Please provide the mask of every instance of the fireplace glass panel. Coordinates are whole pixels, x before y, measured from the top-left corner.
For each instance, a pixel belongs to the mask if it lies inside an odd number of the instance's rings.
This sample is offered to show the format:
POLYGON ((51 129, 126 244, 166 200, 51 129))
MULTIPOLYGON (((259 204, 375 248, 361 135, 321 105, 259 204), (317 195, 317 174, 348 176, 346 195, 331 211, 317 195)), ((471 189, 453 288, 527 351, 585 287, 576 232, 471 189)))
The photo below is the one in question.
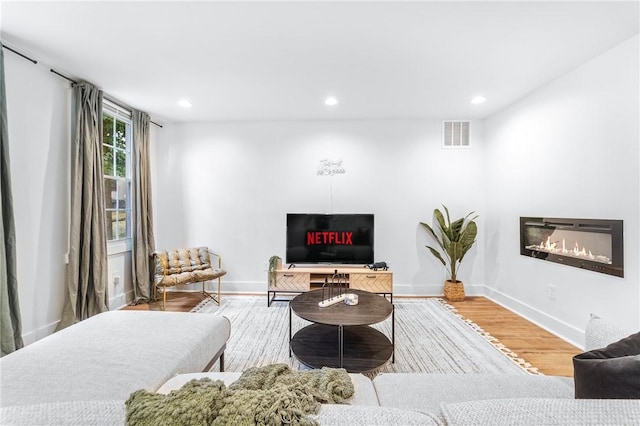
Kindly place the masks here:
POLYGON ((623 221, 620 220, 520 217, 520 234, 521 238, 520 251, 522 255, 556 263, 620 277, 624 277, 623 221))
POLYGON ((612 264, 612 238, 610 234, 599 233, 535 227, 526 227, 526 249, 556 254, 608 264, 612 264))

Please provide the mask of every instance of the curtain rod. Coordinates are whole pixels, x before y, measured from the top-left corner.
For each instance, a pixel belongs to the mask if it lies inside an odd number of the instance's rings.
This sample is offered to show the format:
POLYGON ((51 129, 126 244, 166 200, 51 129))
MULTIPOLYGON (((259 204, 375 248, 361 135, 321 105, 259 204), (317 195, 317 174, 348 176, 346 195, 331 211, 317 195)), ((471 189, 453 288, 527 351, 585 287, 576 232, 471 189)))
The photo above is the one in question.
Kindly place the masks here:
POLYGON ((20 52, 13 49, 3 44, 2 43, 2 47, 12 52, 17 55, 18 55, 27 60, 33 63, 33 64, 37 64, 37 61, 25 55, 20 52))
POLYGON ((50 69, 50 73, 51 72, 67 80, 73 84, 77 84, 78 83, 74 80, 65 76, 62 74, 52 69, 50 69))
MULTIPOLYGON (((7 46, 3 43, 1 43, 2 47, 23 58, 33 63, 37 65, 38 61, 31 58, 14 49, 7 46)), ((49 71, 67 80, 73 84, 78 84, 76 81, 52 69, 49 71)), ((110 101, 118 105, 123 108, 128 109, 132 109, 131 107, 121 104, 110 98, 109 99, 110 101)), ((150 121, 151 123, 163 129, 163 126, 151 120, 150 121)))
MULTIPOLYGON (((77 85, 79 83, 78 82, 60 73, 53 69, 50 69, 50 71, 58 76, 67 80, 73 84, 77 85)), ((130 106, 124 105, 110 97, 106 96, 105 97, 106 99, 122 108, 127 109, 132 109, 130 106)), ((151 123, 163 129, 163 125, 157 123, 151 120, 150 121, 151 123)))

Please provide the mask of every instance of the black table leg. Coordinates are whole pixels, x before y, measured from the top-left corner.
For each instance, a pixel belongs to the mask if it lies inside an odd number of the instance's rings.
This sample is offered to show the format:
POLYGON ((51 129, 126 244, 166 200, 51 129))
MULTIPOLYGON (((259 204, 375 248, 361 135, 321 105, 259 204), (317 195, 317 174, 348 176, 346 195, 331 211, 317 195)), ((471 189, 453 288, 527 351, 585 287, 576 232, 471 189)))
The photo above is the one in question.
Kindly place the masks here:
POLYGON ((392 354, 392 363, 395 363, 395 306, 392 305, 392 354))
POLYGON ((293 356, 292 355, 291 345, 292 335, 292 312, 291 305, 289 302, 289 357, 293 356))
POLYGON ((344 333, 343 326, 339 324, 338 329, 339 349, 339 368, 343 368, 344 345, 344 333))

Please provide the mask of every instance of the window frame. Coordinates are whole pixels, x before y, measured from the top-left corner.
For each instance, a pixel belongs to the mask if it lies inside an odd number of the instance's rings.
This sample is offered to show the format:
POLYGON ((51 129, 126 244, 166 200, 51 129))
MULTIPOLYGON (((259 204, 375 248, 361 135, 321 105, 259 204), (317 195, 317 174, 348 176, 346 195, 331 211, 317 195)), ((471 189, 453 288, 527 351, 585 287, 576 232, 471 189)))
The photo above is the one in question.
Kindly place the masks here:
MULTIPOLYGON (((125 196, 128 202, 125 208, 121 208, 118 202, 115 207, 110 206, 105 197, 105 221, 111 220, 112 212, 125 212, 125 237, 112 239, 112 231, 107 236, 107 250, 109 255, 124 252, 131 251, 132 247, 133 203, 133 142, 133 128, 132 115, 131 111, 125 109, 106 99, 103 99, 103 113, 102 118, 104 127, 106 115, 113 120, 113 132, 114 136, 116 127, 118 120, 126 125, 125 138, 125 146, 124 150, 118 147, 114 137, 111 141, 102 140, 102 148, 103 168, 104 166, 104 153, 106 148, 111 149, 113 159, 112 174, 108 174, 103 169, 103 180, 106 192, 106 184, 108 180, 116 180, 116 193, 121 185, 125 185, 125 196), (116 165, 118 152, 124 152, 125 156, 125 176, 118 176, 116 165)), ((117 226, 120 222, 116 222, 117 226)))

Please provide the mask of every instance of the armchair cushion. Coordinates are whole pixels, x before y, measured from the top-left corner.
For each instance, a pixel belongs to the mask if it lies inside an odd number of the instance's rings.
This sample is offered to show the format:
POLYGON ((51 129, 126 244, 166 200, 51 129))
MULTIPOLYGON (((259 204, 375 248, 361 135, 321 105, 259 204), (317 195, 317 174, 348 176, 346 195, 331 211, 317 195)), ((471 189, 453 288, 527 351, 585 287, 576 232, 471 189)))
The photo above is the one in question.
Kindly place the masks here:
POLYGON ((154 284, 157 286, 169 287, 216 279, 226 274, 224 270, 212 267, 210 252, 207 247, 200 247, 158 251, 154 253, 155 271, 154 284))

